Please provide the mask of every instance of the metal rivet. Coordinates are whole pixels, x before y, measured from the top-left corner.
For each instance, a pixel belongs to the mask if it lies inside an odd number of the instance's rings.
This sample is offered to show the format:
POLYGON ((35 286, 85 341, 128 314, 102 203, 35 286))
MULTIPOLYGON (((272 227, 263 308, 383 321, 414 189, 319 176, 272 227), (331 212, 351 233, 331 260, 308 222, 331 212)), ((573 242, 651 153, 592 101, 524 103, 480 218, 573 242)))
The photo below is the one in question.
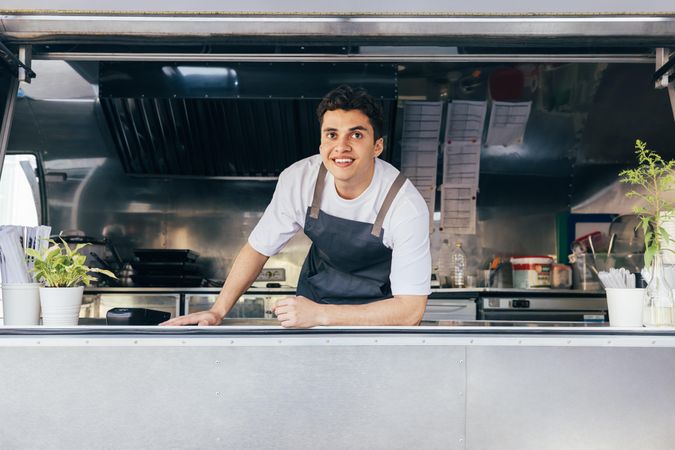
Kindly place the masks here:
POLYGON ((567 344, 571 344, 571 342, 573 341, 569 340, 568 339, 567 344))
POLYGON ((522 340, 520 340, 519 339, 518 344, 522 344, 522 340))
POLYGON ((426 340, 422 340, 422 343, 426 343, 426 340))
POLYGON ((186 341, 182 340, 184 341, 181 341, 182 344, 186 344, 186 341))
POLYGON ((459 364, 463 364, 464 362, 464 360, 459 360, 459 364))
POLYGON ((220 392, 216 392, 216 395, 219 396, 222 394, 220 392))
POLYGON ((373 341, 376 343, 378 343, 378 340, 376 339, 373 341))
POLYGON ((656 344, 656 341, 654 340, 653 339, 652 344, 656 344))
POLYGON ((135 344, 138 344, 138 341, 136 340, 132 342, 135 344))
POLYGON ((215 361, 216 364, 220 364, 220 361, 218 360, 215 361))
POLYGON ((234 344, 234 342, 236 341, 232 340, 231 339, 230 344, 234 344))
POLYGON ((325 340, 326 343, 330 343, 330 340, 328 339, 325 340))
POLYGON ((280 340, 278 340, 278 343, 280 344, 283 342, 280 340))
POLYGON ((610 341, 607 341, 607 344, 611 344, 612 343, 611 339, 610 341))
POLYGON ((471 338, 470 343, 473 344, 474 342, 473 338, 472 340, 471 338))

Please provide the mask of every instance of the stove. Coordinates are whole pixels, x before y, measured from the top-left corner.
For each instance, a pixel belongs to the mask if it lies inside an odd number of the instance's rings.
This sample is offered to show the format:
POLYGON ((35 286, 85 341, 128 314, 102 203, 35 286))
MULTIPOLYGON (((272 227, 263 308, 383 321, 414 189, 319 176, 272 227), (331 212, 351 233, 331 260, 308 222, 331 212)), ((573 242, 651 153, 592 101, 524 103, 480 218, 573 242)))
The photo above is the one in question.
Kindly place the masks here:
POLYGON ((565 297, 557 296, 553 297, 527 296, 518 295, 497 297, 491 296, 479 297, 477 320, 537 321, 582 322, 604 322, 608 320, 606 299, 602 297, 565 297))

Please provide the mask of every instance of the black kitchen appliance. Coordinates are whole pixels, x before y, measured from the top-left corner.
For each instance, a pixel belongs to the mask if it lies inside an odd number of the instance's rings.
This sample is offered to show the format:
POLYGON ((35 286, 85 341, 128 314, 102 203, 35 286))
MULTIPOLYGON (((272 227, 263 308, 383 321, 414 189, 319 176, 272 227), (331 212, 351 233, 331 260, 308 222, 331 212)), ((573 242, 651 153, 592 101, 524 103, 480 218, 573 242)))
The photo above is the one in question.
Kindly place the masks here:
POLYGON ((156 325, 170 319, 171 313, 167 312, 143 308, 123 308, 117 307, 109 310, 106 315, 106 321, 107 325, 156 325))
POLYGON ((607 322, 607 305, 605 296, 589 297, 578 297, 571 294, 567 296, 543 296, 516 294, 516 295, 480 297, 478 301, 478 320, 504 321, 548 321, 571 322, 607 322))
POLYGON ((151 287, 200 287, 204 281, 201 267, 195 262, 200 254, 188 249, 134 249, 137 260, 130 263, 133 269, 132 281, 136 286, 151 287))

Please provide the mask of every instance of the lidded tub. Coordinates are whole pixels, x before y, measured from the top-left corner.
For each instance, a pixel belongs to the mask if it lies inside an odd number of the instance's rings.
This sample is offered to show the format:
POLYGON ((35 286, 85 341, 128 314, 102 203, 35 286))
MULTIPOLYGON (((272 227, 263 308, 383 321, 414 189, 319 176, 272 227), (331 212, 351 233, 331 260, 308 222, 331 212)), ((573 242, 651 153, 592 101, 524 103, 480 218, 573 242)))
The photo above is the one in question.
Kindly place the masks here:
POLYGON ((546 256, 523 256, 521 257, 512 257, 510 261, 512 265, 513 281, 513 287, 518 289, 541 288, 551 288, 551 271, 553 263, 553 258, 546 256))

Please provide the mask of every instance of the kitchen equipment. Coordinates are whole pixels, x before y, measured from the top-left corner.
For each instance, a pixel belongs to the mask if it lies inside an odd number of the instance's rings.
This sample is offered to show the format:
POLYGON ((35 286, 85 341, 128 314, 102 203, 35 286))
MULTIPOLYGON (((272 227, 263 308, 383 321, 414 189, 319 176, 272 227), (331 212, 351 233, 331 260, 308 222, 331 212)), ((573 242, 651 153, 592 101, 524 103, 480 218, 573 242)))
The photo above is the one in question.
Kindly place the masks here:
POLYGON ((107 325, 156 325, 170 319, 171 314, 167 312, 143 308, 121 308, 117 307, 109 310, 106 315, 106 319, 107 325))
POLYGON ((195 262, 200 254, 188 249, 135 249, 134 253, 139 260, 130 262, 134 273, 130 276, 136 286, 156 287, 197 287, 202 285, 204 281, 201 267, 195 262))
POLYGON ((433 297, 428 300, 422 321, 458 320, 468 320, 472 321, 476 319, 476 298, 435 298, 433 297))
POLYGON ((563 321, 586 322, 603 322, 607 320, 607 304, 604 296, 585 297, 565 296, 558 297, 550 296, 540 297, 525 295, 527 296, 489 297, 481 297, 478 301, 478 320, 536 321, 563 321))
POLYGON ((163 263, 172 262, 195 262, 199 256, 198 253, 188 249, 134 249, 133 251, 138 260, 144 262, 159 262, 163 263))
POLYGON ((644 265, 644 261, 643 257, 645 248, 644 239, 644 233, 638 216, 634 214, 617 216, 611 223, 609 229, 609 234, 612 238, 611 253, 614 267, 624 267, 633 272, 639 272, 644 265))
POLYGON ((131 276, 132 279, 135 286, 152 287, 200 287, 204 279, 202 275, 185 275, 181 274, 171 275, 148 275, 136 274, 131 276))

